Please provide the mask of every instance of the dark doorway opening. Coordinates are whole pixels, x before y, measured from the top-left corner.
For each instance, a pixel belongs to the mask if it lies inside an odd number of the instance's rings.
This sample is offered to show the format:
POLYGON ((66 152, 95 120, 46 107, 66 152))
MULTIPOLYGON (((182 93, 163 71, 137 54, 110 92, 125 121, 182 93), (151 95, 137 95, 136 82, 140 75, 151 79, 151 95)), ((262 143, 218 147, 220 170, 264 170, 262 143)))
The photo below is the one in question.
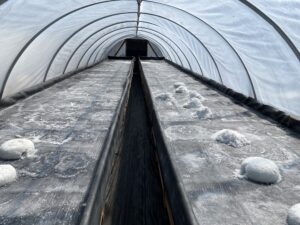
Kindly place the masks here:
POLYGON ((148 41, 147 40, 139 39, 127 39, 126 42, 126 56, 133 56, 137 58, 140 57, 146 57, 148 53, 147 49, 148 45, 148 41))

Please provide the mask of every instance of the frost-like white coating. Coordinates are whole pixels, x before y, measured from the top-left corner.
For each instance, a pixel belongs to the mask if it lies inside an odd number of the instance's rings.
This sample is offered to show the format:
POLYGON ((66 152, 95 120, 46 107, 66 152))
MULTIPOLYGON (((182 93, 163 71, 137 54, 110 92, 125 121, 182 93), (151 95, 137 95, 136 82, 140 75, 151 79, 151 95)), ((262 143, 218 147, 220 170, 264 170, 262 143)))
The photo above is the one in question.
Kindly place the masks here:
POLYGON ((176 105, 176 101, 170 93, 164 93, 157 95, 155 98, 155 99, 168 105, 176 105))
POLYGON ((197 98, 202 101, 206 99, 200 94, 196 91, 189 91, 189 94, 190 98, 197 98))
POLYGON ((174 101, 174 99, 170 93, 163 93, 158 95, 154 98, 157 100, 164 101, 174 101))
POLYGON ((289 209, 288 214, 287 221, 288 225, 300 225, 300 204, 297 204, 293 206, 289 209))
POLYGON ((21 138, 17 138, 19 139, 15 139, 9 140, 3 143, 0 147, 0 158, 3 159, 10 160, 14 160, 19 159, 26 156, 27 157, 33 157, 36 152, 36 150, 33 142, 27 139, 21 138))
POLYGON ((176 88, 177 88, 181 86, 185 86, 185 84, 181 82, 177 82, 173 85, 175 89, 176 88))
POLYGON ((182 106, 185 108, 190 109, 203 107, 202 103, 201 102, 198 98, 191 98, 187 103, 182 106))
POLYGON ((208 119, 212 117, 212 113, 210 109, 208 107, 204 106, 201 107, 194 113, 195 117, 201 120, 202 119, 208 119))
POLYGON ((16 170, 13 166, 9 165, 0 165, 0 186, 1 186, 14 182, 17 178, 17 174, 16 170))
POLYGON ((250 141, 243 135, 236 131, 228 129, 224 129, 217 132, 213 135, 212 136, 213 139, 221 143, 223 143, 236 148, 245 146, 250 144, 250 141))
POLYGON ((280 171, 277 165, 272 161, 271 160, 259 157, 249 157, 243 161, 241 166, 240 173, 243 177, 251 181, 267 184, 273 184, 279 182, 281 179, 280 171))
POLYGON ((189 92, 188 91, 188 89, 184 86, 180 86, 175 89, 175 93, 182 94, 189 92))

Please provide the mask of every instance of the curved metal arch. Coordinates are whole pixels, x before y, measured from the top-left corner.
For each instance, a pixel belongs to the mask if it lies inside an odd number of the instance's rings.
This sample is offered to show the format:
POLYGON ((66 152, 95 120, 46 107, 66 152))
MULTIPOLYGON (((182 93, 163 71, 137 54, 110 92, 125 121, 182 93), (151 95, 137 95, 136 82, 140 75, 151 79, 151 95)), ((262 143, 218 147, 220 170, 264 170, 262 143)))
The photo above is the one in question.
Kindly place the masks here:
MULTIPOLYGON (((87 53, 94 45, 96 43, 102 38, 107 35, 110 34, 110 33, 107 34, 101 37, 92 43, 88 49, 87 47, 87 49, 82 56, 79 61, 77 65, 76 69, 78 69, 83 59, 87 53)), ((93 52, 92 54, 94 54, 95 50, 96 52, 97 47, 93 52)), ((90 59, 92 55, 91 55, 90 54, 89 61, 90 59)), ((111 32, 111 33, 113 32, 118 30, 115 30, 111 32)), ((170 58, 171 58, 169 54, 168 54, 170 58)), ((126 28, 125 26, 124 30, 126 28)))
MULTIPOLYGON (((98 42, 103 36, 99 38, 91 44, 89 48, 87 48, 87 49, 83 55, 82 56, 77 66, 77 70, 78 69, 81 62, 83 58, 92 47, 93 45, 94 47, 94 44, 98 42)), ((86 41, 83 41, 73 53, 72 56, 72 58, 76 51, 88 40, 84 40, 86 41)), ((171 58, 168 52, 163 48, 165 52, 166 52, 170 59, 171 59, 171 58)), ((149 22, 148 22, 146 23, 153 24, 149 22)), ((95 33, 97 33, 96 31, 95 33)))
POLYGON ((150 30, 150 31, 145 31, 143 30, 140 32, 144 32, 149 33, 153 35, 155 35, 151 32, 149 32, 152 31, 153 31, 159 35, 163 36, 165 38, 169 41, 173 43, 179 50, 181 52, 185 59, 188 63, 190 70, 192 70, 192 69, 191 65, 187 57, 179 46, 172 40, 166 36, 158 32, 153 29, 152 29, 145 27, 140 26, 139 28, 150 30))
MULTIPOLYGON (((164 46, 163 46, 156 40, 151 37, 150 37, 143 35, 139 35, 139 37, 141 37, 147 40, 149 40, 154 43, 158 46, 160 46, 161 49, 160 50, 162 49, 167 55, 170 61, 171 59, 172 61, 172 58, 169 53, 164 46)), ((162 55, 165 57, 166 57, 163 53, 162 51, 162 55)))
POLYGON ((169 53, 164 47, 165 46, 163 46, 158 42, 152 38, 151 37, 147 37, 143 35, 140 35, 138 36, 146 39, 149 40, 154 43, 158 46, 160 46, 160 50, 159 48, 160 51, 164 51, 164 52, 162 52, 161 52, 164 57, 166 57, 164 54, 164 53, 165 52, 168 57, 170 61, 171 59, 172 61, 172 59, 169 53))
POLYGON ((48 24, 45 26, 31 37, 22 48, 17 55, 10 66, 7 73, 6 74, 2 85, 0 91, 0 99, 2 99, 3 93, 7 82, 10 75, 16 64, 19 60, 20 58, 26 50, 31 44, 38 37, 46 30, 50 27, 57 22, 70 15, 81 10, 97 5, 119 1, 127 1, 132 2, 129 0, 106 0, 108 1, 103 1, 89 4, 75 9, 64 14, 52 21, 48 24))
MULTIPOLYGON (((175 53, 176 57, 178 58, 181 65, 182 67, 183 65, 183 64, 181 60, 181 59, 177 53, 172 47, 171 45, 161 38, 156 35, 152 34, 161 40, 169 46, 171 50, 175 53)), ((91 58, 97 50, 102 44, 103 42, 101 44, 97 46, 90 56, 88 60, 87 66, 88 65, 91 58)), ((99 58, 98 57, 99 52, 100 54, 100 49, 97 54, 96 52, 96 56, 95 59, 99 58)))
MULTIPOLYGON (((77 47, 72 53, 67 62, 64 68, 63 73, 64 74, 70 62, 75 54, 81 46, 93 36, 98 33, 105 29, 106 29, 114 25, 120 24, 128 22, 129 22, 131 21, 123 21, 118 23, 117 23, 109 25, 109 26, 102 28, 104 29, 100 28, 102 29, 96 31, 91 34, 80 43, 77 47)), ((153 24, 149 22, 148 22, 146 23, 153 24)), ((131 22, 136 22, 137 21, 133 21, 131 22)), ((93 44, 97 42, 97 41, 93 43, 93 44)))
POLYGON ((0 0, 0 5, 1 5, 7 1, 8 0, 0 0))
MULTIPOLYGON (((130 14, 135 14, 135 12, 123 12, 125 13, 121 13, 111 14, 111 15, 98 18, 86 24, 75 31, 59 46, 54 54, 51 59, 48 65, 44 75, 43 82, 45 82, 49 71, 56 57, 60 51, 70 39, 72 39, 77 33, 81 31, 87 27, 104 19, 121 15, 130 14)), ((133 22, 135 22, 134 20, 133 22)))
MULTIPOLYGON (((103 38, 111 34, 121 30, 128 29, 128 30, 131 29, 136 28, 136 26, 127 26, 129 27, 124 27, 117 29, 102 36, 98 39, 97 40, 95 43, 102 39, 103 38)), ((87 61, 86 67, 88 66, 90 61, 96 50, 99 47, 106 41, 110 38, 111 38, 110 36, 106 38, 102 41, 100 43, 96 48, 96 49, 93 50, 89 57, 87 61)), ((88 51, 88 49, 83 55, 79 61, 78 66, 77 64, 77 69, 78 69, 84 57, 88 51)), ((120 33, 120 32, 116 34, 116 35, 120 33)), ((93 43, 92 46, 94 45, 93 43)), ((94 62, 95 64, 95 61, 94 62)))
MULTIPOLYGON (((203 71, 201 66, 196 56, 190 47, 186 42, 179 38, 180 41, 185 45, 188 50, 189 48, 189 50, 193 56, 193 57, 197 63, 198 66, 201 72, 202 77, 203 75, 203 71)), ((154 24, 157 26, 163 29, 163 27, 158 26, 160 25, 154 24)), ((154 52, 154 50, 153 47, 150 45, 150 46, 154 52)), ((146 23, 146 21, 141 21, 142 23, 146 23)), ((162 35, 162 34, 157 31, 156 32, 158 33, 162 35)), ((166 37, 168 36, 163 35, 166 37)), ((171 32, 174 34, 172 31, 171 32)))
POLYGON ((64 68, 63 73, 64 74, 70 62, 75 54, 82 45, 93 36, 98 33, 105 29, 115 25, 118 25, 123 23, 132 22, 137 22, 135 21, 121 21, 123 22, 113 23, 115 24, 110 24, 109 26, 102 28, 101 29, 96 31, 91 34, 80 43, 72 53, 68 60, 67 61, 67 62, 64 68))
MULTIPOLYGON (((177 57, 182 67, 183 67, 183 64, 181 59, 177 53, 171 45, 167 42, 158 36, 153 34, 152 35, 158 38, 169 46, 172 51, 173 56, 175 55, 173 54, 174 52, 176 57, 175 58, 177 57)), ((101 50, 100 49, 96 55, 95 59, 97 59, 99 54, 101 50)), ((99 46, 94 50, 96 50, 101 46, 99 46)), ((93 52, 92 55, 94 54, 93 52)))
POLYGON ((154 49, 150 42, 148 42, 148 44, 155 55, 157 58, 158 56, 158 55, 154 49))
MULTIPOLYGON (((131 38, 136 37, 136 31, 135 29, 133 34, 130 34, 122 35, 112 42, 117 42, 121 40, 125 41, 127 38, 131 38)), ((102 61, 103 57, 105 54, 105 52, 109 52, 113 46, 109 47, 106 47, 106 49, 100 57, 98 61, 96 58, 95 58, 93 63, 96 64, 102 61)), ((111 40, 113 39, 108 39, 104 42, 106 42, 110 40, 111 40)))
MULTIPOLYGON (((253 92, 254 98, 257 99, 257 97, 253 83, 253 82, 250 75, 248 70, 245 64, 238 53, 233 47, 227 39, 212 26, 200 18, 184 10, 174 6, 169 5, 164 3, 156 2, 149 0, 143 0, 144 2, 148 2, 161 5, 175 9, 185 13, 191 16, 196 19, 205 24, 217 33, 228 45, 234 52, 239 59, 242 64, 243 67, 246 72, 247 75, 253 92)), ((186 31, 187 29, 182 26, 186 31)), ((143 14, 148 14, 146 13, 140 13, 143 14)), ((172 21, 171 19, 170 21, 172 21)), ((178 23, 177 25, 179 25, 178 23)))
POLYGON ((124 45, 125 44, 125 40, 124 39, 121 43, 121 44, 118 49, 115 53, 114 56, 116 57, 117 56, 124 45))
POLYGON ((212 61, 215 66, 218 73, 218 75, 220 79, 221 83, 223 83, 222 77, 220 71, 216 62, 214 58, 211 53, 206 46, 199 38, 186 28, 178 23, 168 18, 158 15, 151 13, 147 13, 141 12, 141 14, 157 17, 164 19, 182 28, 183 29, 195 38, 200 44, 204 48, 211 58, 212 61))
MULTIPOLYGON (((192 55, 197 63, 198 66, 201 72, 201 75, 203 75, 203 72, 198 60, 197 61, 197 57, 194 54, 192 50, 190 48, 185 42, 180 39, 179 39, 189 51, 192 55)), ((183 52, 175 42, 171 39, 165 35, 153 29, 149 28, 147 29, 150 30, 151 30, 161 35, 169 40, 179 48, 182 53, 183 53, 183 52)), ((138 27, 143 29, 145 27, 140 26, 138 27)), ((189 62, 190 68, 192 70, 190 63, 189 62)), ((139 22, 143 22, 145 21, 141 21, 139 22)), ((161 29, 162 27, 159 26, 161 29)), ((157 26, 159 25, 155 25, 157 26)))
MULTIPOLYGON (((155 43, 158 47, 159 45, 159 48, 161 52, 162 55, 164 56, 165 53, 171 61, 171 58, 169 54, 163 46, 155 40, 149 37, 147 37, 143 35, 140 35, 138 36, 149 40, 153 43, 155 43)), ((118 41, 124 39, 122 38, 120 39, 116 40, 118 41)), ((108 51, 105 52, 109 52, 111 48, 109 48, 108 51)), ((105 55, 104 53, 103 55, 105 55)))
POLYGON ((253 4, 246 0, 238 0, 247 7, 249 8, 257 14, 273 27, 279 34, 284 40, 288 45, 296 56, 299 61, 300 61, 300 53, 297 48, 293 42, 289 37, 281 28, 277 23, 268 16, 261 10, 258 8, 253 4))

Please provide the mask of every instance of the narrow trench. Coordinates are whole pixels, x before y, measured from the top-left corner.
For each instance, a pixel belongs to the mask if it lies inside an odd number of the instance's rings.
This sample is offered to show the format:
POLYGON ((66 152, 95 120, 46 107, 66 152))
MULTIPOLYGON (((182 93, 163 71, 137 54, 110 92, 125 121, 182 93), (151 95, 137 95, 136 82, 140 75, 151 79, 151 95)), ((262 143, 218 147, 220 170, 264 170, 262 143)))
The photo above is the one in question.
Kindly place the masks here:
POLYGON ((151 131, 151 125, 149 119, 138 66, 137 63, 135 65, 127 112, 125 127, 124 141, 121 153, 119 169, 115 190, 112 211, 111 213, 112 225, 165 225, 170 224, 167 210, 164 204, 164 198, 156 154, 157 149, 154 147, 151 131))

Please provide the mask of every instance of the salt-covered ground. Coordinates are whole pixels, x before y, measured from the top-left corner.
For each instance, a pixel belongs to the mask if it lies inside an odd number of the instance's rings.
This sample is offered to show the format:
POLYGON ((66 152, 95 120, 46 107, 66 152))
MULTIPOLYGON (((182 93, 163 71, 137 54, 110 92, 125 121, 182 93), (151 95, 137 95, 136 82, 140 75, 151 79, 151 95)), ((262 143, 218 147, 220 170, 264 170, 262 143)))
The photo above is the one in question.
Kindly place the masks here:
POLYGON ((177 173, 192 211, 200 225, 281 225, 286 223, 289 208, 300 201, 300 140, 298 135, 263 117, 256 114, 250 110, 235 103, 228 98, 204 85, 163 61, 143 61, 142 64, 146 79, 148 83, 156 111, 165 139, 170 157, 177 173), (262 185, 240 177, 240 170, 243 160, 249 157, 262 157, 274 161, 279 167, 282 178, 279 183, 271 185, 262 185), (231 147, 227 141, 217 141, 211 136, 224 129, 234 130, 238 133, 235 137, 244 137, 243 142, 248 144, 231 147), (183 107, 190 102, 190 97, 195 97, 195 93, 201 95, 200 100, 203 106, 208 108, 212 112, 209 118, 200 119, 194 115, 197 108, 189 107, 183 107), (167 95, 168 99, 172 99, 172 105, 154 97, 162 94, 167 95), (180 93, 176 91, 183 83, 185 88, 180 89, 187 90, 180 93))
POLYGON ((1 160, 0 165, 9 164, 16 168, 18 176, 17 180, 5 186, 0 187, 0 225, 23 224, 27 225, 66 224, 77 224, 80 211, 91 181, 96 162, 100 155, 102 146, 122 96, 130 66, 130 61, 107 61, 95 67, 80 73, 34 95, 10 107, 0 111, 0 143, 16 138, 26 138, 33 141, 37 151, 34 157, 27 157, 19 160, 9 161, 1 160))

